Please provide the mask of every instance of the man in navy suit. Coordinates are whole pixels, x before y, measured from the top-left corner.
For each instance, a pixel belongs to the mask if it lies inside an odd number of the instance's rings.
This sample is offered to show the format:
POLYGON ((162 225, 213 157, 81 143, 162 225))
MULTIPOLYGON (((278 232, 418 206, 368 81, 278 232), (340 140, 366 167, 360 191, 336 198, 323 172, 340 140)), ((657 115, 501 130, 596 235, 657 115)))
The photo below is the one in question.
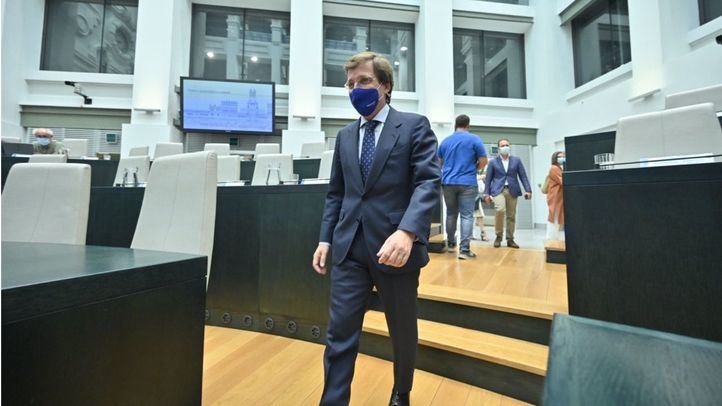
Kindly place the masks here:
POLYGON ((386 59, 371 52, 364 52, 352 57, 345 65, 350 101, 361 117, 340 131, 337 136, 328 193, 321 225, 319 244, 313 258, 313 268, 320 274, 326 274, 326 259, 332 244, 331 297, 326 348, 324 358, 325 379, 321 405, 348 405, 359 339, 368 299, 373 287, 377 288, 384 307, 394 355, 394 386, 389 405, 408 405, 415 365, 417 341, 417 291, 420 268, 429 262, 427 249, 432 211, 440 198, 440 170, 436 159, 437 139, 425 117, 417 114, 399 112, 389 106, 393 84, 393 69, 386 59))
POLYGON ((504 217, 506 217, 506 228, 507 246, 513 248, 519 248, 514 239, 516 206, 518 197, 522 195, 519 179, 523 185, 525 191, 524 196, 527 200, 531 198, 531 188, 521 159, 510 155, 510 144, 508 140, 502 139, 498 141, 499 156, 488 163, 485 184, 485 200, 490 203, 493 199, 496 213, 495 218, 495 225, 496 239, 493 247, 500 247, 504 231, 504 217))

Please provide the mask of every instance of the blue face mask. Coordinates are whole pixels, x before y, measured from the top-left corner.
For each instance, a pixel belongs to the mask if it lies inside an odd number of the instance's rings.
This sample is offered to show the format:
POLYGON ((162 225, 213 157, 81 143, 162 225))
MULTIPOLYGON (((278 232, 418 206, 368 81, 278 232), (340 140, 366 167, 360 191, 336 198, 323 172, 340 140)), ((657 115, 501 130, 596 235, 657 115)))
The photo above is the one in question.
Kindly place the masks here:
POLYGON ((365 117, 370 115, 375 109, 380 96, 379 92, 378 88, 354 88, 349 95, 351 102, 353 106, 359 114, 365 117))
POLYGON ((510 147, 508 146, 501 146, 503 147, 499 147, 499 152, 502 154, 507 154, 507 156, 510 152, 510 147))
POLYGON ((565 157, 558 157, 557 162, 561 165, 563 165, 565 162, 565 157))
POLYGON ((48 138, 44 138, 38 137, 37 139, 37 143, 42 146, 46 146, 49 145, 50 141, 50 139, 48 138))

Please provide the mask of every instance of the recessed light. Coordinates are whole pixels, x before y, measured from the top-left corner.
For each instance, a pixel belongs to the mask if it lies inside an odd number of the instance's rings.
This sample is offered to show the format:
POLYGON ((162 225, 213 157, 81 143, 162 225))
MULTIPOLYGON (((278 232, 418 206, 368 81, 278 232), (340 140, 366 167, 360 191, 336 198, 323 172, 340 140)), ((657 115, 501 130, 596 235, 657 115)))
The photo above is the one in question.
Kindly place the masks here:
POLYGON ((400 51, 402 52, 406 52, 408 49, 409 48, 405 46, 401 46, 403 47, 400 47, 400 51))
POLYGON ((207 53, 206 51, 206 56, 209 58, 214 58, 215 56, 214 52, 212 51, 208 51, 207 53))
POLYGON ((256 62, 258 61, 258 57, 255 55, 254 54, 251 58, 250 57, 251 61, 255 63, 256 62))
POLYGON ((394 61, 394 65, 397 66, 401 65, 400 64, 400 62, 398 61, 394 61))

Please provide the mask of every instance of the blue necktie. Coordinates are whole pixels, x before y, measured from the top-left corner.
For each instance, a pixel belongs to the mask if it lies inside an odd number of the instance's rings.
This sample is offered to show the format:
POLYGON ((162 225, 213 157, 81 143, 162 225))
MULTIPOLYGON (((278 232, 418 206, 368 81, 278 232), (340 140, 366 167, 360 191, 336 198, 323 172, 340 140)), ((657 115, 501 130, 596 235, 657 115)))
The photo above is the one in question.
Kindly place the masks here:
POLYGON ((375 128, 381 122, 374 120, 364 124, 364 134, 359 162, 363 183, 365 184, 373 163, 375 148, 375 128))

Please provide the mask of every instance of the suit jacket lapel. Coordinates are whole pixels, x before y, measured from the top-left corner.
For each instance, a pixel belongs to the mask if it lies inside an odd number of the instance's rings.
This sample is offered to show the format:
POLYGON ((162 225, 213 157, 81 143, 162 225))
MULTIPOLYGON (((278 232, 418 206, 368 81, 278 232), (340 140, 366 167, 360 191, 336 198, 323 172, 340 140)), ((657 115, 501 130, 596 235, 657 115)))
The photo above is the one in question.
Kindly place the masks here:
MULTIPOLYGON (((397 119, 396 114, 398 113, 392 108, 390 108, 389 112, 378 141, 375 151, 371 170, 368 177, 364 188, 364 192, 369 191, 376 181, 382 170, 394 145, 395 145, 399 135, 398 132, 398 128, 401 124, 397 119)), ((360 168, 359 170, 359 177, 360 175, 360 168)))
POLYGON ((352 177, 354 182, 359 185, 363 185, 359 163, 359 133, 360 119, 357 119, 351 128, 351 133, 346 138, 347 145, 346 149, 349 151, 351 168, 350 174, 352 177))
MULTIPOLYGON (((498 165, 498 169, 505 175, 507 174, 507 170, 505 170, 501 156, 499 156, 497 157, 498 165)), ((511 161, 509 161, 509 165, 511 165, 511 161)))

